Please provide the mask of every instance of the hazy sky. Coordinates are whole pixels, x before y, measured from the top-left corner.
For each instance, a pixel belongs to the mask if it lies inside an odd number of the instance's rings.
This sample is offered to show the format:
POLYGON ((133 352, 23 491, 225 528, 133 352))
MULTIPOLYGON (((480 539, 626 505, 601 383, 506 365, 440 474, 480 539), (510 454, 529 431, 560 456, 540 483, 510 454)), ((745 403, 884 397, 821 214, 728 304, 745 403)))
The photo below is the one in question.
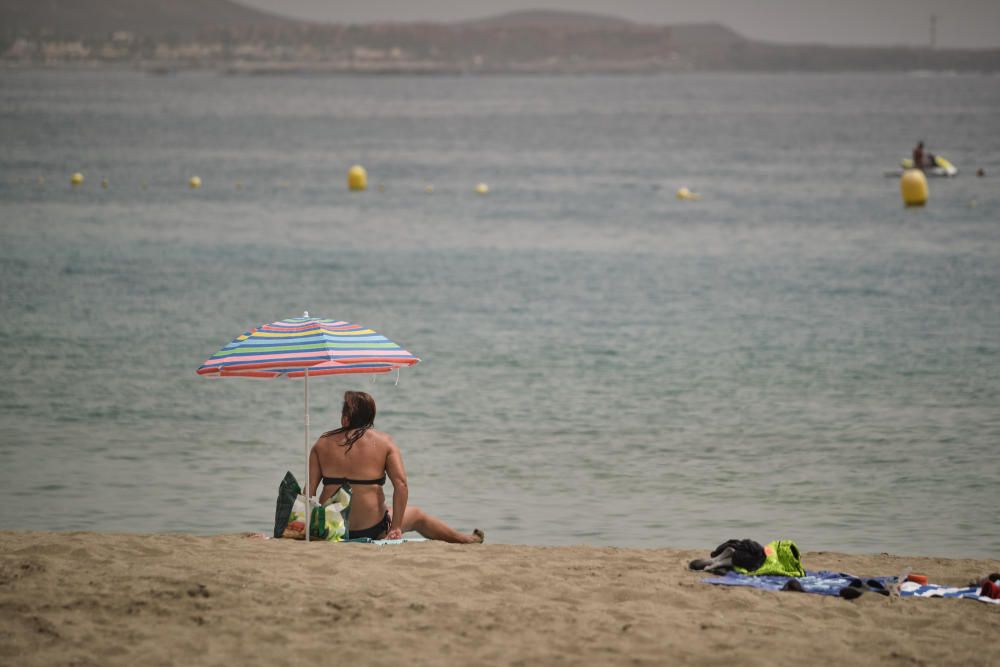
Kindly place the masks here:
POLYGON ((337 23, 416 20, 449 21, 482 17, 523 9, 566 9, 614 15, 638 21, 659 24, 710 21, 722 22, 749 37, 771 41, 882 45, 927 44, 929 40, 929 17, 937 14, 937 44, 946 47, 1000 47, 1000 0, 618 0, 614 3, 593 0, 373 0, 236 0, 242 3, 285 15, 337 23))

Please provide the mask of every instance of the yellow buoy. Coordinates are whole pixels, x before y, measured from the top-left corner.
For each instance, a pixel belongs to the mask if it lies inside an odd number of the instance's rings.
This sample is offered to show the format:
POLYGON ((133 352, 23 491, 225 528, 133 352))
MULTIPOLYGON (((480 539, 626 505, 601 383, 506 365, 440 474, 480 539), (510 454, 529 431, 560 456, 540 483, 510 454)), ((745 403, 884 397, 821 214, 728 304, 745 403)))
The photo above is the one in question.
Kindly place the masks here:
POLYGON ((691 191, 686 187, 682 187, 677 190, 676 195, 677 200, 696 201, 700 199, 700 195, 691 191))
POLYGON ((201 187, 202 182, 199 176, 195 175, 190 177, 188 184, 189 184, 189 188, 193 189, 197 189, 201 187))
POLYGON ((347 182, 349 190, 354 191, 364 191, 367 187, 367 173, 363 166, 355 165, 349 169, 347 182))
POLYGON ((432 185, 427 185, 425 188, 425 193, 430 194, 434 193, 434 186, 432 185))
POLYGON ((489 188, 487 184, 483 183, 478 183, 475 188, 475 191, 477 194, 484 195, 489 193, 489 188))
POLYGON ((105 189, 109 187, 109 182, 107 178, 101 180, 101 187, 105 189))
POLYGON ((71 186, 77 186, 82 185, 84 181, 84 177, 82 173, 76 171, 71 177, 71 186))
POLYGON ((922 206, 928 201, 928 186, 926 177, 922 170, 916 169, 907 169, 903 173, 900 179, 900 190, 903 201, 906 206, 922 206))

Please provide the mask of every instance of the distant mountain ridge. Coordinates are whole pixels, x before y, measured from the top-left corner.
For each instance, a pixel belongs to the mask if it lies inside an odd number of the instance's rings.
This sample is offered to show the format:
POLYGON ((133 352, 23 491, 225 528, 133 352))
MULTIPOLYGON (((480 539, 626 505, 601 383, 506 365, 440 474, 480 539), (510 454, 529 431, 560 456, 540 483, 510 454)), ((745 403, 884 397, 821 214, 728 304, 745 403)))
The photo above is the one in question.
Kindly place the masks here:
POLYGON ((36 35, 47 34, 56 37, 88 38, 120 31, 125 31, 141 36, 159 37, 173 35, 184 37, 193 36, 211 29, 288 28, 302 23, 226 0, 0 0, 0 34, 36 35))
POLYGON ((627 19, 607 15, 584 12, 576 12, 549 10, 529 10, 506 13, 485 18, 462 21, 456 25, 484 29, 544 29, 587 30, 627 29, 640 25, 627 19))
POLYGON ((953 70, 1000 71, 1000 50, 852 47, 774 44, 750 40, 720 23, 649 25, 601 14, 542 10, 515 12, 481 19, 451 23, 378 23, 354 25, 300 21, 249 8, 231 0, 0 0, 0 57, 8 63, 53 64, 82 61, 129 62, 145 67, 222 67, 232 71, 258 73, 298 71, 390 73, 612 73, 694 70, 765 71, 953 70))
MULTIPOLYGON (((310 26, 321 29, 342 24, 310 22, 272 14, 229 0, 0 0, 0 31, 34 35, 44 33, 59 37, 87 38, 117 31, 128 31, 140 36, 164 36, 168 34, 191 36, 218 28, 242 29, 252 27, 295 29, 310 26)), ((424 23, 374 22, 354 26, 362 29, 380 27, 397 29, 402 26, 437 26, 462 30, 488 31, 493 30, 545 30, 571 32, 642 30, 652 27, 615 16, 576 11, 528 10, 451 23, 424 23)), ((702 33, 699 37, 716 37, 726 32, 727 41, 744 39, 733 31, 719 24, 708 23, 689 26, 702 33)))

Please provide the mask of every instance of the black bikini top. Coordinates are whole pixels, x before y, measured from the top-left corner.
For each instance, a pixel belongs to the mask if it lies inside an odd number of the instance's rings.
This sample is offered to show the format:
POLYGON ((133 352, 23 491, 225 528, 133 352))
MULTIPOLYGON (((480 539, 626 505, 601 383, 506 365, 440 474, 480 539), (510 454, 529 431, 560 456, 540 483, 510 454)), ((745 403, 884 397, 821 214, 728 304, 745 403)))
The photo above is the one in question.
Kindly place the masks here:
POLYGON ((376 485, 383 486, 386 481, 386 476, 384 473, 381 477, 374 479, 362 480, 343 477, 321 477, 325 485, 342 485, 346 483, 353 485, 376 485))

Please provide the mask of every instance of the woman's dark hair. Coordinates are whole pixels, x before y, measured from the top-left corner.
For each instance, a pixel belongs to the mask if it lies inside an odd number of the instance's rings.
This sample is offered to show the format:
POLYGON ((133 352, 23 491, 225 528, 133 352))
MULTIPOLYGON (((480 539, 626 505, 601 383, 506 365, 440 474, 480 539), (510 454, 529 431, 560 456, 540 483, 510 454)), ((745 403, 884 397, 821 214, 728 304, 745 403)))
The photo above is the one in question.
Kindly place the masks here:
POLYGON ((349 452, 356 441, 360 439, 373 424, 376 413, 376 407, 374 399, 368 393, 356 391, 345 391, 342 411, 342 418, 347 419, 347 425, 324 433, 322 437, 326 437, 342 433, 348 434, 343 444, 349 452))

